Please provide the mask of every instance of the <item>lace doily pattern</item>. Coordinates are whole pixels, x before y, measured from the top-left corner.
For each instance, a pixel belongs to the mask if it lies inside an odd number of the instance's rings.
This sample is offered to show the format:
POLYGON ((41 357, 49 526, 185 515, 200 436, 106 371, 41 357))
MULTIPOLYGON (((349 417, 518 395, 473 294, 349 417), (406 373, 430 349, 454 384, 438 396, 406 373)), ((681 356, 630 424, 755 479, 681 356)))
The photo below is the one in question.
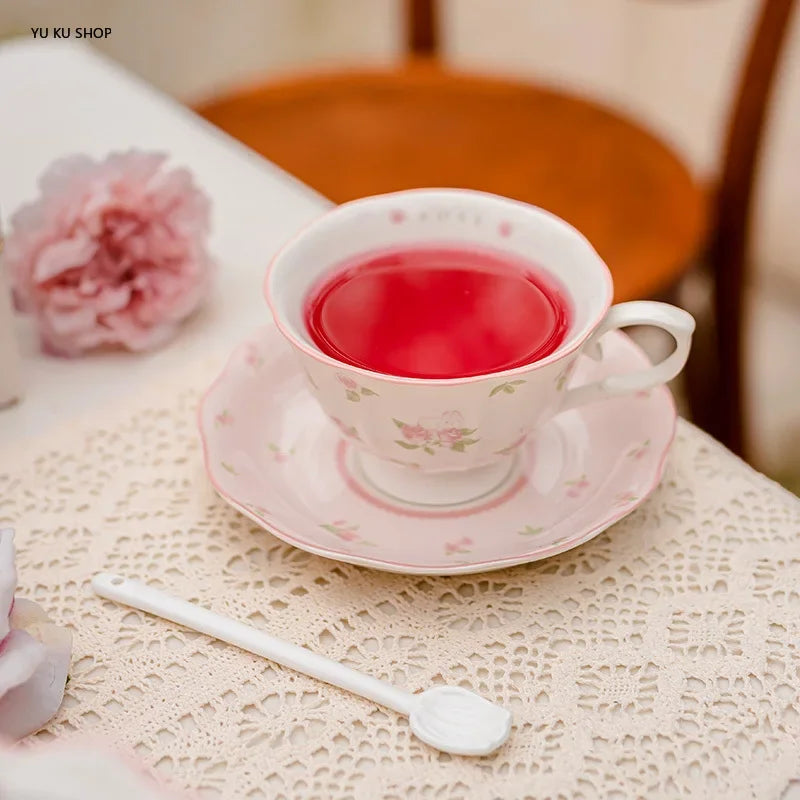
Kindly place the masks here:
MULTIPOLYGON (((800 505, 794 497, 752 470, 688 424, 681 421, 662 485, 639 510, 585 546, 537 564, 476 576, 436 578, 385 574, 321 559, 283 544, 236 513, 213 494, 203 470, 195 421, 197 391, 161 389, 150 398, 3 458, 0 473, 0 523, 16 526, 21 590, 74 632, 74 659, 63 709, 40 737, 90 735, 115 742, 199 797, 292 799, 508 798, 778 798, 800 770, 800 505), (469 759, 440 754, 417 741, 396 714, 217 642, 92 596, 88 579, 97 570, 114 571, 155 584, 414 691, 438 682, 462 684, 512 709, 516 722, 509 742, 492 757, 469 759)), ((203 371, 182 384, 202 387, 211 374, 203 371)))

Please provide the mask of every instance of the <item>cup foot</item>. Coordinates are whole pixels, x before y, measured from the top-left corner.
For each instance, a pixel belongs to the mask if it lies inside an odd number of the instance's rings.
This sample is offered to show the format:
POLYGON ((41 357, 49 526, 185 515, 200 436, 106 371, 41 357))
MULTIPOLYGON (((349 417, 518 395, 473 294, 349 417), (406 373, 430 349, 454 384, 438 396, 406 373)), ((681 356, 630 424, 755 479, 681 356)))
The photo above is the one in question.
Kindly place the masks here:
POLYGON ((393 463, 364 452, 354 451, 353 456, 355 470, 370 487, 395 500, 418 506, 450 506, 473 502, 495 491, 508 481, 516 469, 516 458, 512 457, 487 465, 468 470, 433 473, 393 463))

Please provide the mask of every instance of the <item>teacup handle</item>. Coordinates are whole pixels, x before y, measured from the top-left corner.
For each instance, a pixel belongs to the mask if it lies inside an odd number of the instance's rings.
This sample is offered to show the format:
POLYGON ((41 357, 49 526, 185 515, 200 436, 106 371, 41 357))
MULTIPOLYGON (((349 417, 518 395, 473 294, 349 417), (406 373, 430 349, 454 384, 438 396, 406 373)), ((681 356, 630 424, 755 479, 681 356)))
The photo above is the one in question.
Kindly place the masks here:
POLYGON ((609 330, 636 325, 649 325, 663 329, 673 337, 676 343, 676 349, 661 362, 645 369, 631 373, 610 376, 602 380, 572 388, 567 391, 561 411, 610 397, 646 390, 667 382, 679 374, 685 365, 690 351, 692 334, 695 328, 695 320, 688 312, 670 304, 653 301, 633 301, 614 305, 609 311, 603 321, 584 344, 582 353, 598 361, 603 355, 598 340, 609 330))

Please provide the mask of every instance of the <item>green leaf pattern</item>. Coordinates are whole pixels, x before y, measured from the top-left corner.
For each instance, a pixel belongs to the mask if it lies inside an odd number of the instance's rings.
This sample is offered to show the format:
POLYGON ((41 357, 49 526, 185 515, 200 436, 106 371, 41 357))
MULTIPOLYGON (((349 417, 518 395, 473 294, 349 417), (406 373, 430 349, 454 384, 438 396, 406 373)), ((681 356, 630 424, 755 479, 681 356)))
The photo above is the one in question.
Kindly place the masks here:
POLYGON ((337 373, 336 378, 344 387, 346 399, 351 402, 360 402, 363 397, 375 397, 379 396, 377 392, 367 387, 359 385, 351 376, 341 373, 337 373))
POLYGON ((514 394, 517 387, 528 382, 522 379, 517 379, 499 384, 492 389, 489 394, 489 398, 501 394, 514 394))

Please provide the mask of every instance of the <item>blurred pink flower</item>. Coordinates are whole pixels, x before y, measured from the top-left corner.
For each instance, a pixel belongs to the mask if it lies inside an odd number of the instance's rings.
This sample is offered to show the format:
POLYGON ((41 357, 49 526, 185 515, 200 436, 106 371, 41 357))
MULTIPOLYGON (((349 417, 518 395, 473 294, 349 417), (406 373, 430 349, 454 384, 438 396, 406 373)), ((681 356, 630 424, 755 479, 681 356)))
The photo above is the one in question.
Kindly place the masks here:
POLYGON ((5 800, 63 800, 67 798, 79 798, 83 800, 107 800, 112 797, 116 800, 177 800, 176 796, 149 776, 138 764, 114 753, 104 751, 101 743, 88 743, 81 745, 56 742, 23 748, 0 748, 0 796, 5 800))
POLYGON ((167 155, 134 151, 111 154, 101 162, 77 154, 54 162, 39 180, 40 195, 36 201, 19 209, 11 219, 11 230, 6 243, 6 257, 18 307, 36 315, 43 347, 51 352, 70 357, 102 346, 119 346, 136 351, 150 349, 163 343, 175 333, 178 323, 194 311, 208 292, 213 264, 205 248, 209 229, 209 202, 186 169, 163 169, 167 155))
POLYGON ((41 728, 57 711, 62 701, 70 661, 71 645, 71 632, 54 625, 41 608, 34 602, 14 597, 17 576, 14 564, 13 529, 1 529, 0 534, 0 737, 20 738, 41 728))

